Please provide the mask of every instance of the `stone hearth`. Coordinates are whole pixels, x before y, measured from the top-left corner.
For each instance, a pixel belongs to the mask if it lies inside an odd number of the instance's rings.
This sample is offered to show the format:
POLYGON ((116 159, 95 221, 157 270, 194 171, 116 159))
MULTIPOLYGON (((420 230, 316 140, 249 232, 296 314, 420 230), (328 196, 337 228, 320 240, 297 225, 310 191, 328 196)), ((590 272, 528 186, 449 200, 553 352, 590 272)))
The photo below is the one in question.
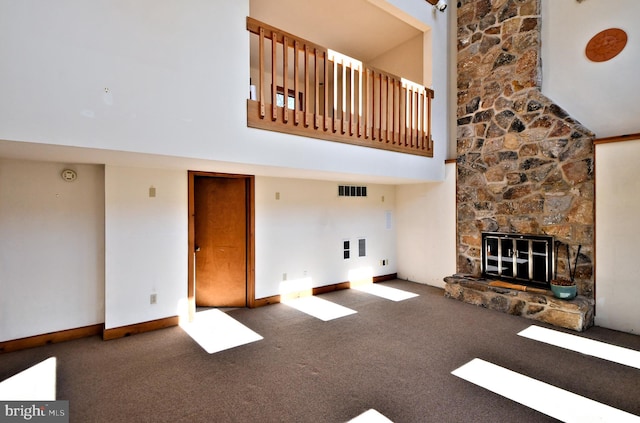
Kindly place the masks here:
POLYGON ((554 297, 550 290, 545 293, 529 292, 493 286, 489 285, 490 280, 463 275, 454 275, 445 278, 445 297, 454 299, 486 308, 547 323, 552 325, 577 331, 583 331, 593 326, 594 312, 594 300, 579 295, 574 300, 561 300, 554 297))

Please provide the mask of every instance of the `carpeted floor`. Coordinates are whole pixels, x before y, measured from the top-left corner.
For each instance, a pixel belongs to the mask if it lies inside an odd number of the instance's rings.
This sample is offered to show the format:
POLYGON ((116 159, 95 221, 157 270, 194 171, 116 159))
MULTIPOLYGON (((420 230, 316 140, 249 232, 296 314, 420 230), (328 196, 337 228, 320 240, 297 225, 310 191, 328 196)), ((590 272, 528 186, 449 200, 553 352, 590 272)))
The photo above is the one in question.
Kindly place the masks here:
MULTIPOLYGON (((397 280, 382 284, 415 293, 420 296, 395 302, 356 290, 338 291, 322 295, 324 299, 352 309, 358 313, 324 322, 282 303, 255 309, 235 309, 227 313, 262 336, 262 340, 212 354, 207 353, 179 327, 171 328, 110 341, 95 337, 0 355, 0 381, 49 357, 57 357, 57 397, 69 400, 71 422, 345 422, 373 408, 393 422, 541 422, 555 419, 450 374, 456 369, 474 359, 478 358, 636 415, 640 415, 640 370, 553 346, 517 335, 531 325, 546 325, 444 298, 442 289, 397 280)), ((579 335, 640 351, 640 337, 600 328, 593 328, 579 335)), ((523 389, 516 384, 512 390, 523 389)))

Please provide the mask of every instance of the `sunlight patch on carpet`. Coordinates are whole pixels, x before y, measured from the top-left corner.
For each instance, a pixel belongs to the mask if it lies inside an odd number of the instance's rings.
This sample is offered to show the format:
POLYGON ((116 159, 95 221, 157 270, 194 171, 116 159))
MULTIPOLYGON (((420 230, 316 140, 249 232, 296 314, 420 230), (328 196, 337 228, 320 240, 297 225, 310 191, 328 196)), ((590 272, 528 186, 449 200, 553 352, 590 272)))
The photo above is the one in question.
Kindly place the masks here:
POLYGON ((217 309, 212 309, 196 313, 193 322, 184 323, 180 323, 181 328, 206 351, 211 354, 246 344, 261 340, 264 338, 227 314, 217 309))
POLYGON ((374 409, 370 409, 365 412, 351 420, 347 423, 394 423, 387 418, 381 413, 374 409))
POLYGON ((533 325, 518 333, 518 335, 562 348, 614 362, 639 369, 640 369, 640 352, 633 350, 578 336, 533 325))
POLYGON ((4 401, 52 401, 56 400, 56 390, 57 370, 56 365, 57 361, 55 357, 51 357, 1 382, 0 383, 0 398, 4 401))
POLYGON ((495 393, 564 422, 640 422, 640 417, 581 396, 485 361, 476 358, 452 372, 452 374, 495 393))
POLYGON ((414 293, 378 284, 371 283, 367 284, 358 285, 351 288, 353 289, 386 299, 398 302, 401 301, 419 296, 419 295, 414 293))
POLYGON ((328 321, 349 315, 357 313, 356 311, 320 298, 312 296, 299 297, 301 298, 288 299, 282 302, 287 305, 300 311, 324 321, 328 321))

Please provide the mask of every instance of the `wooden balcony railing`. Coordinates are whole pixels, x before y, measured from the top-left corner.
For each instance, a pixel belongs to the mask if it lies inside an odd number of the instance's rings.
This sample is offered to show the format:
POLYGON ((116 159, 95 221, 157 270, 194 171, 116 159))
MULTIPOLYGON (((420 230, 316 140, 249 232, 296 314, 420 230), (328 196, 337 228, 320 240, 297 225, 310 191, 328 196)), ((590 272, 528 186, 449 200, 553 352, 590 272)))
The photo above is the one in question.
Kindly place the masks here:
POLYGON ((433 157, 433 143, 431 135, 431 103, 434 95, 433 91, 394 75, 369 67, 358 61, 280 30, 248 17, 247 29, 251 34, 252 55, 258 52, 257 69, 252 69, 252 93, 247 103, 247 126, 256 128, 424 156, 433 157))

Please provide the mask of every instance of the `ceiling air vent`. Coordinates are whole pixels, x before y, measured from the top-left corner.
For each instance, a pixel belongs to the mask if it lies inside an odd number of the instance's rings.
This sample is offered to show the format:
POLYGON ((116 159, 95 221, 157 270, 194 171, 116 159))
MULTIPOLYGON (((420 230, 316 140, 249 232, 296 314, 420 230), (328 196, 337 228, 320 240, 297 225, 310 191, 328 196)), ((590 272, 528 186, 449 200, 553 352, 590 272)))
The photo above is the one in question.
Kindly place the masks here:
POLYGON ((342 185, 338 185, 338 196, 343 197, 367 197, 367 186, 358 186, 342 185))

